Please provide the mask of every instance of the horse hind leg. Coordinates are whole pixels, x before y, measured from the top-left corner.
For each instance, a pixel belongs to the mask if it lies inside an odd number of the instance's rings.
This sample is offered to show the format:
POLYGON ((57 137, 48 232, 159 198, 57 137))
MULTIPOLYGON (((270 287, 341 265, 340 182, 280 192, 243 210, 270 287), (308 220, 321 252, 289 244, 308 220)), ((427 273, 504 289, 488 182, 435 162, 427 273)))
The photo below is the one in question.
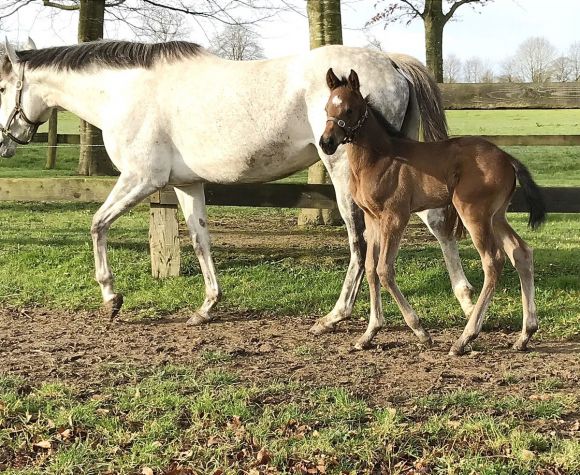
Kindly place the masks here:
POLYGON ((427 226, 429 230, 436 238, 442 250, 444 259, 448 272, 450 278, 453 291, 465 315, 469 317, 473 309, 472 297, 473 293, 473 287, 466 278, 461 262, 458 250, 457 241, 453 236, 449 236, 446 229, 444 215, 444 209, 431 209, 416 213, 427 226))
POLYGON ((533 251, 510 226, 505 217, 505 214, 503 214, 494 221, 494 227, 498 238, 507 256, 519 274, 522 295, 523 321, 521 334, 513 346, 514 350, 525 351, 529 341, 538 328, 538 322, 534 296, 535 291, 534 284, 533 251))
MULTIPOLYGON (((349 191, 349 171, 347 158, 345 152, 339 149, 333 158, 329 158, 319 150, 319 154, 328 171, 335 189, 337 202, 341 216, 344 221, 348 236, 350 259, 340 295, 333 309, 325 316, 321 318, 310 328, 309 332, 314 335, 319 335, 332 332, 338 323, 351 315, 364 273, 366 245, 364 237, 364 227, 363 213, 353 201, 349 191)), ((380 319, 378 315, 370 317, 380 319)))
POLYGON ((175 188, 175 192, 183 212, 190 234, 195 252, 199 262, 205 285, 205 299, 201 306, 188 321, 187 325, 199 325, 211 321, 213 317, 210 313, 221 297, 221 290, 218 282, 216 270, 210 250, 210 238, 207 226, 207 216, 203 183, 197 183, 191 185, 175 188))
MULTIPOLYGON (((453 345, 449 354, 457 356, 465 354, 467 346, 478 336, 482 328, 485 313, 490 303, 494 293, 496 285, 504 265, 505 259, 498 246, 490 218, 486 217, 484 213, 482 218, 466 219, 466 213, 462 212, 462 218, 480 256, 484 273, 484 282, 483 287, 465 328, 461 336, 453 345)), ((478 217, 482 214, 477 213, 478 217)))
POLYGON ((118 314, 123 304, 123 295, 114 291, 114 276, 108 263, 107 252, 107 233, 112 223, 120 216, 155 191, 159 187, 148 181, 143 181, 141 177, 121 175, 104 203, 94 215, 91 228, 95 265, 95 277, 100 286, 104 304, 104 310, 112 319, 118 314))

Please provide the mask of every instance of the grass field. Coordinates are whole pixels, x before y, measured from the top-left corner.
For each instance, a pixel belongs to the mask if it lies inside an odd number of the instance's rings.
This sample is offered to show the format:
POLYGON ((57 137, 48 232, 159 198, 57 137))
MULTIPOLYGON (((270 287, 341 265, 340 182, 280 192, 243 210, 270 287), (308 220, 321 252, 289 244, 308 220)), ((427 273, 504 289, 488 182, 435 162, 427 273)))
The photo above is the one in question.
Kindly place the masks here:
MULTIPOLYGON (((378 403, 359 393, 357 386, 339 387, 335 381, 287 379, 259 383, 236 370, 235 354, 194 347, 196 364, 126 365, 113 360, 101 362, 103 379, 87 386, 68 379, 35 380, 25 371, 15 375, 0 371, 0 472, 14 475, 35 474, 252 474, 298 473, 303 474, 580 474, 579 390, 552 369, 545 375, 541 370, 555 354, 531 352, 523 357, 538 364, 538 374, 482 374, 480 378, 495 378, 501 395, 492 387, 473 388, 467 380, 452 390, 434 389, 426 394, 408 394, 378 403)), ((210 207, 210 228, 217 229, 214 255, 225 297, 219 309, 285 318, 291 316, 311 318, 329 312, 338 296, 348 258, 343 228, 317 230, 294 228, 296 210, 210 207)), ((0 305, 18 317, 28 310, 93 312, 100 304, 100 292, 93 278, 93 254, 88 230, 96 205, 41 203, 0 203, 0 305)), ((181 277, 157 281, 151 277, 147 243, 148 209, 142 205, 120 219, 111 229, 108 252, 119 290, 125 294, 125 318, 162 327, 164 314, 186 314, 202 302, 203 283, 195 255, 184 241, 181 277)), ((578 215, 553 215, 538 233, 527 230, 524 215, 509 215, 514 226, 535 249, 536 293, 541 329, 535 341, 577 340, 580 336, 580 220, 578 215)), ((397 262, 399 284, 429 329, 458 329, 466 322, 451 294, 440 250, 434 241, 412 235, 404 245, 397 262)), ((449 113, 452 134, 578 134, 578 111, 463 111, 449 113)), ((580 186, 579 147, 513 147, 509 150, 528 165, 541 185, 580 186)), ((522 323, 518 276, 508 263, 483 329, 516 332, 522 323)), ((0 162, 0 176, 62 176, 75 174, 76 149, 60 149, 56 170, 44 171, 44 149, 21 147, 16 158, 0 162)), ((468 240, 461 242, 461 254, 468 278, 479 289, 482 282, 479 260, 468 240)), ((307 334, 295 353, 306 365, 315 358, 328 366, 336 363, 312 354, 307 334)), ((355 318, 364 319, 368 313, 368 291, 364 287, 355 307, 355 318)), ((402 324, 396 306, 384 297, 388 327, 402 324)), ((74 118, 61 119, 61 132, 76 133, 74 118)), ((14 350, 0 333, 0 358, 14 350)), ((388 361, 394 352, 388 348, 372 355, 388 361)), ((288 180, 305 181, 304 171, 288 180)), ((394 368, 378 377, 392 379, 394 368)), ((54 354, 41 351, 40 356, 53 359, 54 354)), ((441 377, 455 364, 450 360, 441 377)), ((268 367, 256 369, 267 374, 268 367)))

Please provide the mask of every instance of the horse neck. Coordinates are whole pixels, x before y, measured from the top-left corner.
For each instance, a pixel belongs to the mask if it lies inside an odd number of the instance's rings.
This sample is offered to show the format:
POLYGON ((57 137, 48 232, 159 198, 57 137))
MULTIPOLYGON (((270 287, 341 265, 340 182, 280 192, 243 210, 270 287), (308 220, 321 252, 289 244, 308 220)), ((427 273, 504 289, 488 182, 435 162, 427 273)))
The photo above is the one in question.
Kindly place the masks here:
POLYGON ((135 75, 135 70, 127 69, 107 69, 99 70, 91 69, 80 71, 57 71, 51 68, 40 68, 26 73, 26 78, 39 94, 49 108, 59 107, 68 110, 84 120, 102 129, 107 116, 116 107, 116 100, 119 96, 119 91, 130 87, 130 78, 135 75))

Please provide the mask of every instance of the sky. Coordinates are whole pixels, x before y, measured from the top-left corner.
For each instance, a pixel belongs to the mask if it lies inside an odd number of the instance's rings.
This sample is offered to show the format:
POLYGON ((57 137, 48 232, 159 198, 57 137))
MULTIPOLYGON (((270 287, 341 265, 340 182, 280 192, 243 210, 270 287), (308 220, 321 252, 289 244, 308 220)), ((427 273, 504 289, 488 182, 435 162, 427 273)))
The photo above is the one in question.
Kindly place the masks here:
MULTIPOLYGON (((456 19, 447 24, 444 35, 444 55, 454 54, 463 60, 476 56, 493 65, 497 65, 516 51, 518 45, 530 36, 543 36, 564 54, 572 42, 580 41, 580 0, 495 0, 486 6, 474 8, 466 4, 456 11, 456 19)), ((342 0, 343 43, 353 46, 367 46, 370 37, 378 39, 385 50, 408 53, 424 61, 424 37, 422 21, 416 20, 409 25, 400 24, 390 25, 385 29, 382 24, 365 28, 366 23, 376 11, 375 4, 380 0, 342 0)), ((76 43, 77 13, 72 13, 47 9, 38 1, 0 23, 0 33, 14 41, 24 41, 30 35, 40 47, 76 43)), ((262 39, 262 44, 267 57, 285 56, 308 50, 308 26, 306 16, 288 11, 263 22, 256 28, 262 39)), ((216 24, 190 22, 187 39, 207 46, 209 37, 219 31, 222 25, 216 24)), ((117 23, 110 22, 104 35, 109 38, 133 39, 130 31, 117 23)), ((292 0, 299 11, 305 12, 305 0, 292 0)))

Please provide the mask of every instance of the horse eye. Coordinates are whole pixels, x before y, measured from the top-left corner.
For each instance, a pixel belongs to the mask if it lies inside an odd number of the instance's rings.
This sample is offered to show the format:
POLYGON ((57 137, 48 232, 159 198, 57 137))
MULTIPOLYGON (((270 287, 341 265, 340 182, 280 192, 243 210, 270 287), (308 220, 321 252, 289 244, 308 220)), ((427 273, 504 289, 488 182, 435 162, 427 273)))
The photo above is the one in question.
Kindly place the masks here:
POLYGON ((5 87, 1 87, 3 88, 0 88, 0 94, 6 93, 5 92, 6 88, 5 87))

